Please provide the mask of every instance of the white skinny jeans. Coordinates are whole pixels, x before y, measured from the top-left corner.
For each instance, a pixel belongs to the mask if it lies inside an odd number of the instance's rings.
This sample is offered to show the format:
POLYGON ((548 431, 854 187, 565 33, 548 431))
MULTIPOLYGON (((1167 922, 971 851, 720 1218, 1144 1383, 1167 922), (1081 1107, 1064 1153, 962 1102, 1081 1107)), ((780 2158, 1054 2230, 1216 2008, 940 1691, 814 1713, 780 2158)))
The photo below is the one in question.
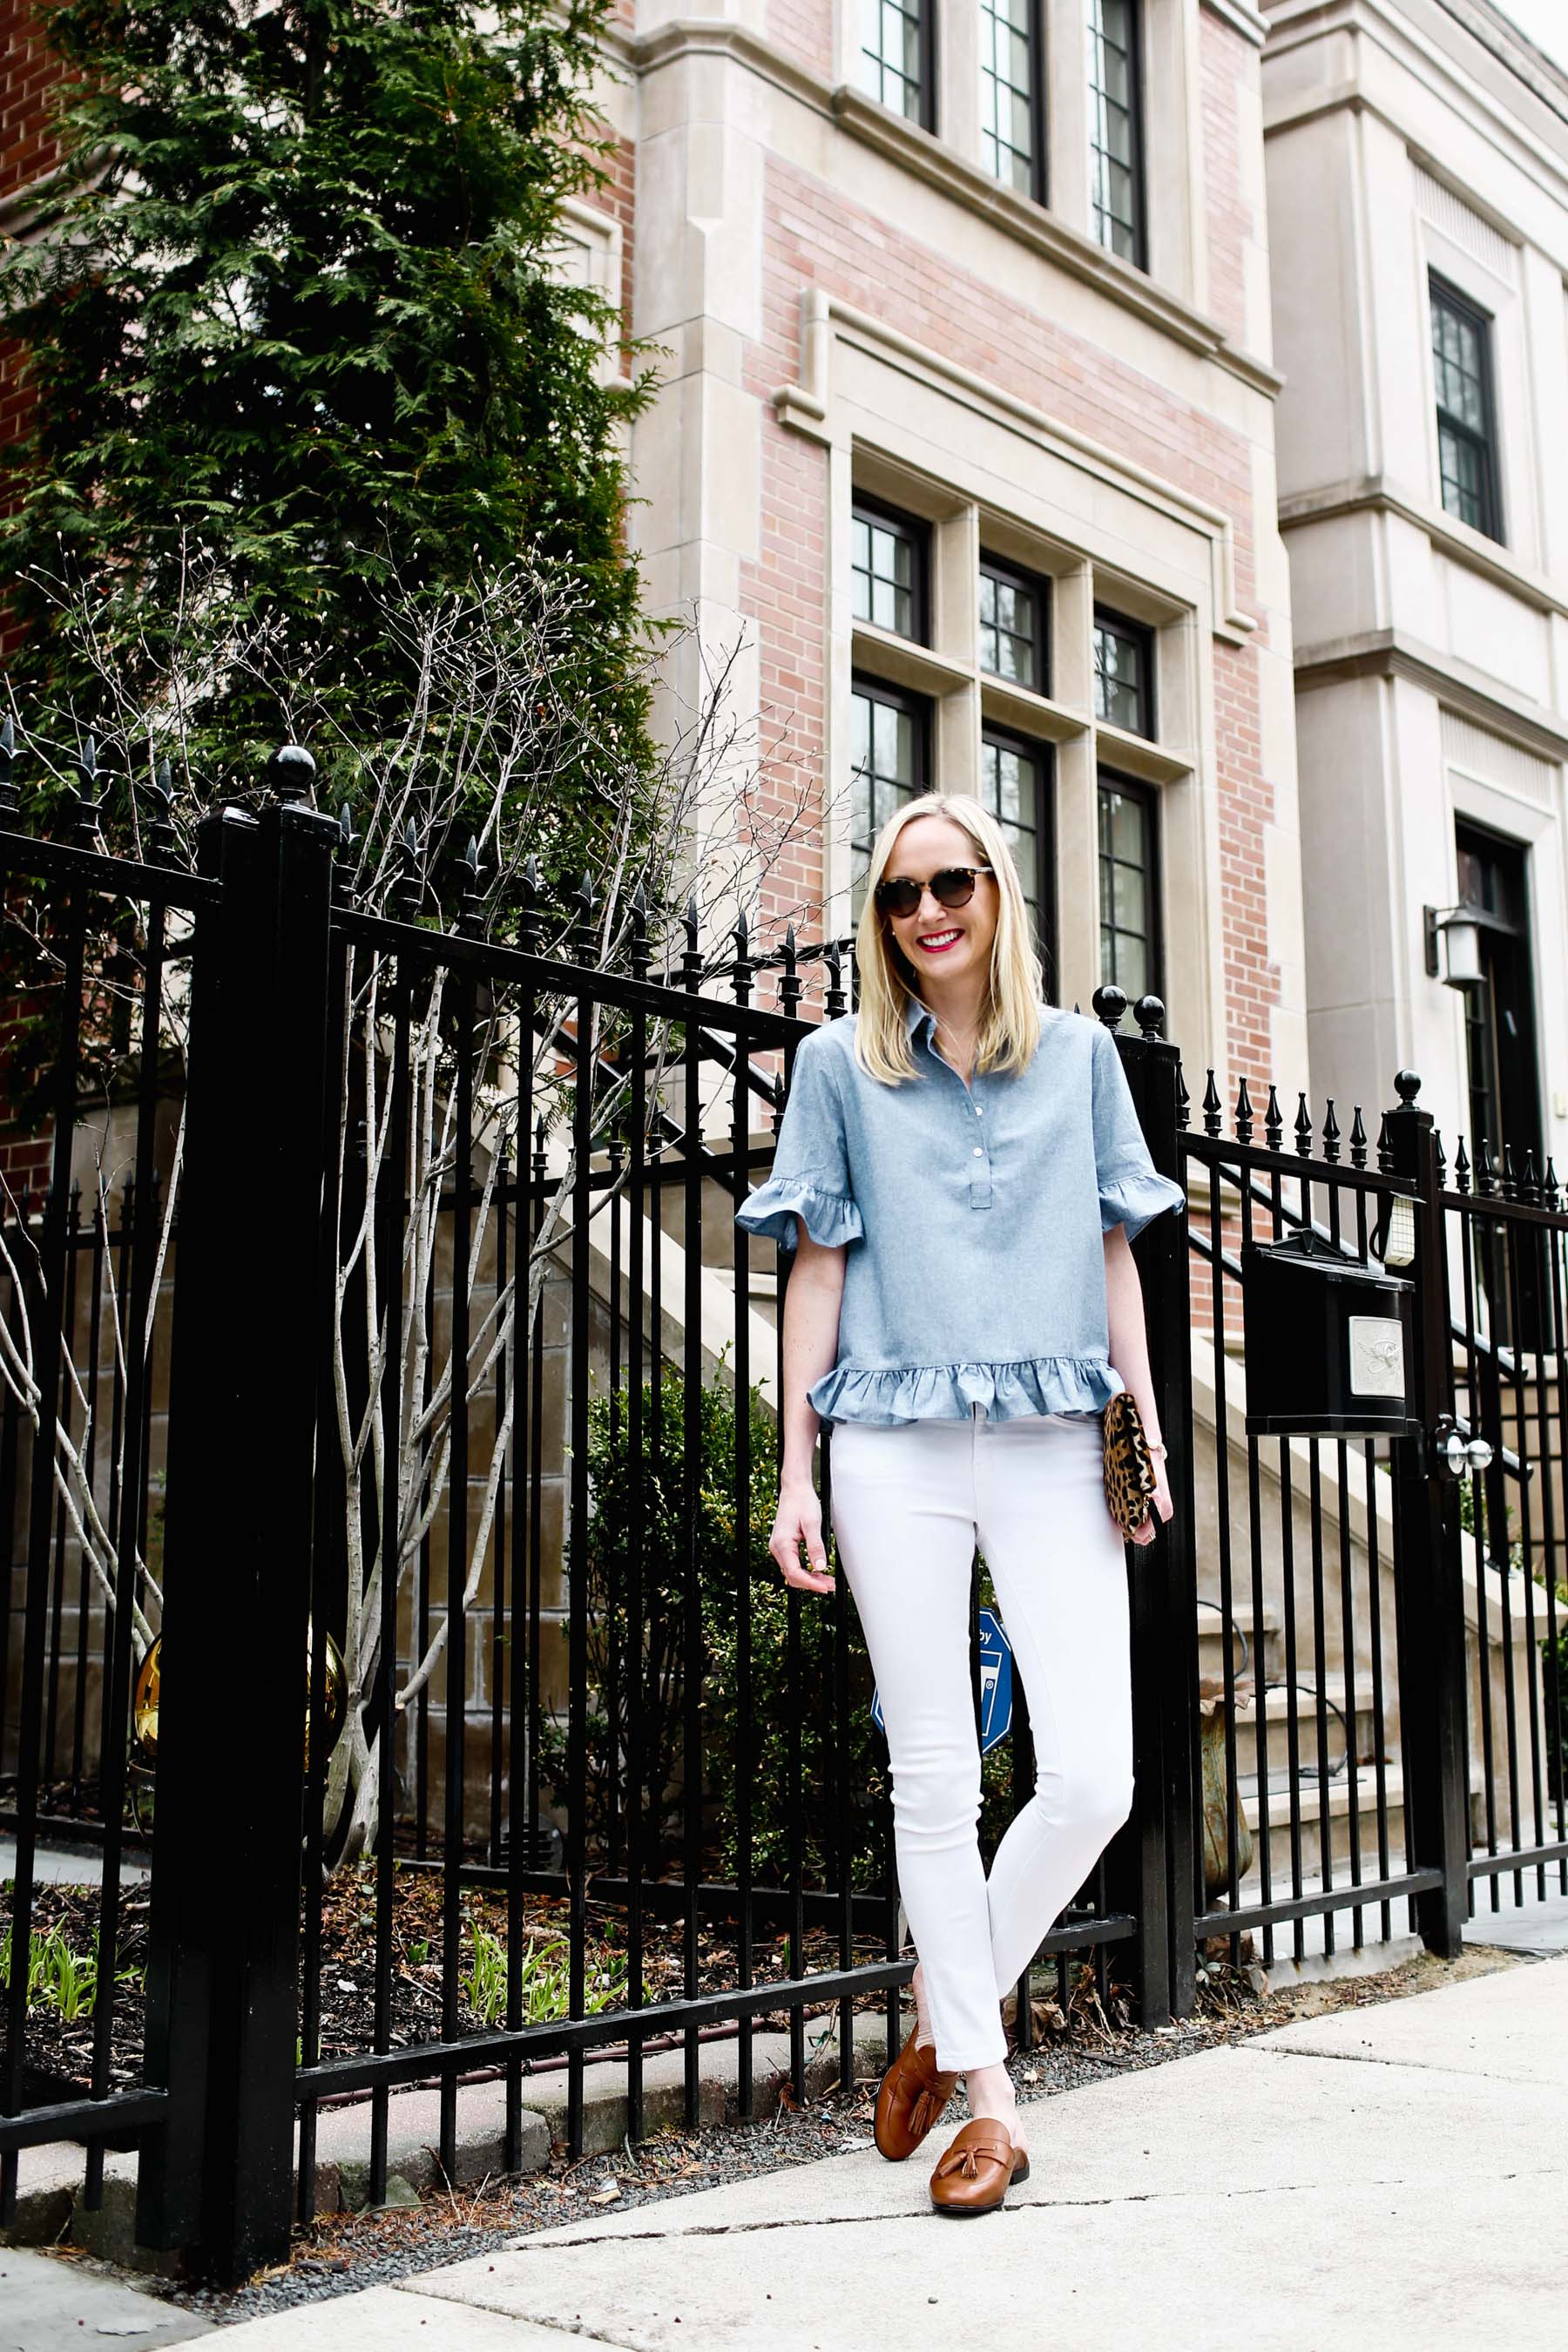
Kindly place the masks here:
POLYGON ((838 1553, 860 1617, 888 1728, 898 1878, 909 1927, 920 1956, 938 2067, 956 2073, 1003 2062, 1007 2052, 999 2007, 1131 1809, 1133 1790, 1129 1609, 1124 1545, 1104 1501, 1100 1423, 1053 1414, 992 1422, 978 1403, 967 1422, 925 1421, 892 1427, 836 1423, 831 1432, 831 1517, 838 1553), (969 1664, 970 1569, 979 1542, 1026 1696, 1037 1756, 1036 1792, 1008 1827, 986 1879, 977 1842, 982 1779, 969 1664))

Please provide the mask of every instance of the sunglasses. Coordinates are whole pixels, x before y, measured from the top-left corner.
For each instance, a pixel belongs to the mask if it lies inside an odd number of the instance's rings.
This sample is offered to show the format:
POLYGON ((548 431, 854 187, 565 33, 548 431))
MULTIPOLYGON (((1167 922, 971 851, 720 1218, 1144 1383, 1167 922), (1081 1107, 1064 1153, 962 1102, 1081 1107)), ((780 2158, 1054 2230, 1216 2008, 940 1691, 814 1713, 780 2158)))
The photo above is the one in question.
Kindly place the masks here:
POLYGON ((892 916, 902 919, 916 912, 921 903, 922 892, 928 886, 939 904, 950 909, 968 904, 973 894, 976 875, 994 872, 988 865, 974 866, 955 866, 939 870, 926 886, 908 877, 886 878, 878 884, 876 894, 879 905, 892 916))

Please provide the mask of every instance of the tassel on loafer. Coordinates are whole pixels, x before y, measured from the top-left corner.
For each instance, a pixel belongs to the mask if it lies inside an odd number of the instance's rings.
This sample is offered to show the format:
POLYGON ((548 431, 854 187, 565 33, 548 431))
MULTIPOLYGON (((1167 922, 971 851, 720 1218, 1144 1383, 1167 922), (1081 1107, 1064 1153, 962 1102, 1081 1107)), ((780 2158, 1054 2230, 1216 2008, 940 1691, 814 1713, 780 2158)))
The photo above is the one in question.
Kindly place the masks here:
POLYGON ((989 2118, 977 2118, 962 2127, 934 2169, 931 2182, 931 2200, 937 2212, 956 2216, 973 2215, 1002 2208, 1008 2188, 1029 2178, 1027 2153, 1016 2146, 1005 2126, 989 2118))
POLYGON ((890 2161, 906 2159, 922 2142, 944 2111, 956 2088, 958 2076, 937 2069, 933 2046, 916 2044, 916 2026, 881 2082, 875 2110, 874 2135, 879 2151, 890 2161))

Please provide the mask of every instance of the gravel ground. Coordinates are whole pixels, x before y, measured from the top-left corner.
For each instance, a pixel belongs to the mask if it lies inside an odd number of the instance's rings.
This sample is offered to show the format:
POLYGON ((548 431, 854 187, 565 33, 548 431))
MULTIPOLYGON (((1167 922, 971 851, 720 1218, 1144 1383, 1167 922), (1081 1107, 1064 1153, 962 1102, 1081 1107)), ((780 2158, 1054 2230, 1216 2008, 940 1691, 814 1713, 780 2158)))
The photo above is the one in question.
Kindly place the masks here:
MULTIPOLYGON (((870 2146, 874 2081, 847 2093, 832 2092, 796 2110, 787 2104, 766 2120, 659 2135, 612 2158, 594 2157, 572 2165, 560 2154, 546 2173, 426 2197, 415 2208, 323 2218, 298 2234, 290 2261, 232 2294, 174 2283, 157 2284, 150 2291, 220 2324, 233 2324, 300 2303, 353 2293, 504 2247, 521 2237, 599 2208, 618 2210, 690 2193, 870 2146)), ((1469 1945, 1453 1963, 1422 1954, 1388 1973, 1258 1994, 1244 1976, 1216 1966, 1193 2018, 1157 2029, 1119 2028, 1089 2003, 1039 2048, 1009 2062, 1022 2104, 1033 2104, 1116 2073, 1152 2066, 1312 2015, 1404 1997, 1521 1962, 1500 1949, 1469 1945)), ((86 2262, 61 2248, 60 2259, 86 2262)))

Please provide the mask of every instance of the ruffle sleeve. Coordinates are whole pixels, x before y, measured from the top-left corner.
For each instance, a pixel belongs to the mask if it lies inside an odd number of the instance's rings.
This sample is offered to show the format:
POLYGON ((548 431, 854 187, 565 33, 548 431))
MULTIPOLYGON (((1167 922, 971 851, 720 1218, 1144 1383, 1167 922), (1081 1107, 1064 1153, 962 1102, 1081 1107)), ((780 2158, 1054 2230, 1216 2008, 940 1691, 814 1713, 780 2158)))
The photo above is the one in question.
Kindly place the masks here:
POLYGON ((1093 1129, 1102 1234, 1123 1224, 1131 1240, 1163 1211, 1185 1205, 1184 1187, 1154 1170, 1112 1034, 1101 1024, 1095 1031, 1093 1071, 1093 1129))
POLYGON ((735 1222, 745 1230, 772 1238, 792 1253, 797 1246, 796 1217, 801 1218, 812 1241, 831 1247, 864 1238, 863 1220, 852 1193, 842 1103, 828 1056, 838 1048, 820 1033, 806 1039, 796 1050, 769 1179, 750 1193, 735 1213, 735 1222))

